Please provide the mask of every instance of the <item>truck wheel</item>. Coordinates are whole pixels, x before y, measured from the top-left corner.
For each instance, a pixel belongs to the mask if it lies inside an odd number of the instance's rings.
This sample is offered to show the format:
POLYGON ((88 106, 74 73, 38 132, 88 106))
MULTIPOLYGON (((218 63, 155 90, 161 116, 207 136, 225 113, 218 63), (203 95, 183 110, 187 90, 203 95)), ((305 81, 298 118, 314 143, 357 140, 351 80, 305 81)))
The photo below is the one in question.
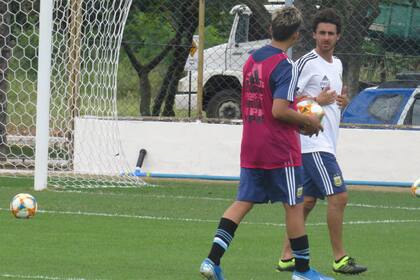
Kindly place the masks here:
POLYGON ((231 89, 227 89, 219 92, 214 95, 210 100, 207 106, 206 114, 207 113, 207 118, 237 119, 241 119, 241 97, 239 92, 235 90, 231 89))

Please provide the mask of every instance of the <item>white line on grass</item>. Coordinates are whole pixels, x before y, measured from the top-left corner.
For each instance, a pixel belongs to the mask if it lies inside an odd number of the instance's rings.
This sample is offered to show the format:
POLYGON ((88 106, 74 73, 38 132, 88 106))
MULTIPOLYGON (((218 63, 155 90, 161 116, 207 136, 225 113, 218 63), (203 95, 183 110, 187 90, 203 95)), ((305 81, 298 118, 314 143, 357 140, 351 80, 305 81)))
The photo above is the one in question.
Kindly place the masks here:
MULTIPOLYGON (((184 196, 176 195, 178 196, 166 195, 161 195, 141 194, 137 194, 137 196, 152 198, 165 199, 179 199, 183 200, 186 199, 193 200, 228 201, 233 201, 235 198, 223 198, 213 197, 191 196, 184 196)), ((396 206, 378 205, 374 205, 359 203, 348 203, 347 206, 350 207, 359 207, 363 208, 382 209, 406 210, 413 211, 420 211, 420 207, 412 207, 396 206)), ((98 192, 92 193, 80 191, 70 190, 61 191, 53 190, 53 192, 67 192, 87 195, 95 195, 118 196, 124 196, 127 194, 114 193, 98 192)), ((327 202, 321 202, 322 205, 327 205, 327 202)), ((132 195, 134 194, 129 194, 132 195)))
POLYGON ((348 203, 347 206, 356 207, 368 208, 383 209, 387 209, 402 210, 419 211, 420 209, 420 207, 413 207, 395 206, 377 205, 373 205, 358 203, 348 203))
MULTIPOLYGON (((39 213, 59 215, 69 215, 92 216, 100 217, 123 218, 127 218, 147 220, 164 221, 177 221, 186 222, 209 223, 218 223, 220 220, 199 219, 195 218, 179 218, 175 217, 155 216, 130 215, 124 214, 99 213, 91 212, 83 212, 79 211, 75 212, 69 211, 58 211, 42 210, 38 210, 39 213)), ((404 220, 386 219, 388 220, 384 220, 348 221, 343 223, 346 225, 358 225, 381 224, 411 223, 420 223, 420 219, 408 219, 404 220)), ((250 222, 244 221, 240 224, 255 225, 259 225, 280 227, 284 227, 285 224, 265 222, 250 222)), ((325 226, 326 224, 324 221, 319 223, 307 223, 306 226, 325 226)), ((1 208, 0 207, 0 211, 9 211, 9 209, 1 208)))
MULTIPOLYGON (((203 200, 224 201, 234 201, 234 198, 227 198, 213 197, 193 196, 169 195, 165 195, 145 194, 140 193, 136 194, 130 194, 130 196, 136 196, 152 198, 165 199, 179 199, 183 200, 187 199, 196 200, 203 200)), ((128 195, 126 193, 122 193, 92 192, 88 192, 77 190, 60 190, 54 189, 56 190, 51 190, 49 191, 55 192, 76 193, 76 194, 91 195, 112 196, 124 196, 128 195)))
MULTIPOLYGON (((34 279, 53 280, 89 280, 86 278, 65 278, 49 276, 35 275, 24 275, 6 274, 0 274, 1 279, 2 278, 7 278, 30 279, 34 279)), ((99 279, 91 279, 94 280, 101 280, 99 279)))

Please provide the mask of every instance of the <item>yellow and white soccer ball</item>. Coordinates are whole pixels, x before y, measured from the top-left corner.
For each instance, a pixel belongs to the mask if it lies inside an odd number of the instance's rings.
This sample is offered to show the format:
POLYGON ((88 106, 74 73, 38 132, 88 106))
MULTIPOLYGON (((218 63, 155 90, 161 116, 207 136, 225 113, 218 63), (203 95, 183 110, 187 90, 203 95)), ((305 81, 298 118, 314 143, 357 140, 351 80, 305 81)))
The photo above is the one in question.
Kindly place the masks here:
POLYGON ((19 193, 13 197, 10 203, 10 209, 13 215, 17 218, 29 218, 34 216, 37 210, 37 202, 35 198, 31 195, 26 193, 19 193))
POLYGON ((411 191, 412 195, 416 197, 420 197, 420 178, 416 180, 411 187, 411 191))
MULTIPOLYGON (((298 112, 305 115, 314 115, 318 117, 321 122, 325 114, 324 110, 321 105, 320 105, 315 101, 312 99, 307 98, 303 97, 300 101, 297 102, 296 107, 298 112)), ((308 135, 307 134, 305 130, 305 127, 301 127, 299 132, 304 135, 308 135)))
POLYGON ((321 121, 325 114, 324 110, 321 105, 320 105, 315 101, 312 99, 306 98, 304 98, 298 102, 296 104, 298 112, 299 112, 306 115, 316 115, 321 121))

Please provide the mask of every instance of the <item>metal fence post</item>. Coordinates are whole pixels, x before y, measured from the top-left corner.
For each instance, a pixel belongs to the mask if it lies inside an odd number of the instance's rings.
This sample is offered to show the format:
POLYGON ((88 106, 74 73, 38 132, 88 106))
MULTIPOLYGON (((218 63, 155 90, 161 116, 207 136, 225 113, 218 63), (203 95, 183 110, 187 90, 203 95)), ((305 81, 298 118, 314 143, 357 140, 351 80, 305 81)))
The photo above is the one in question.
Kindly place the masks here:
POLYGON ((197 115, 198 119, 202 119, 203 103, 203 77, 204 57, 203 53, 204 51, 204 47, 205 37, 204 33, 205 7, 205 0, 199 0, 199 33, 198 56, 198 66, 197 89, 197 115))

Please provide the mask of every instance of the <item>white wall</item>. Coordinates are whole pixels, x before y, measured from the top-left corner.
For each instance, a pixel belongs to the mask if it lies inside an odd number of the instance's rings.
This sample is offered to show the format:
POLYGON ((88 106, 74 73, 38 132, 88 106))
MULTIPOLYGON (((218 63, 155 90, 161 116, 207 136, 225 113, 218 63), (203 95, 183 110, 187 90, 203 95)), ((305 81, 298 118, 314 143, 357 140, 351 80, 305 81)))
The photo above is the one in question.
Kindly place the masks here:
POLYGON ((338 146, 337 156, 346 180, 358 180, 394 182, 413 182, 420 177, 420 130, 375 129, 367 129, 341 128, 338 146))
MULTIPOLYGON (((148 153, 143 164, 142 171, 156 173, 219 176, 239 176, 239 161, 242 126, 238 125, 179 122, 137 121, 119 121, 119 128, 123 150, 130 164, 134 169, 140 148, 146 149, 148 153)), ((355 180, 389 182, 411 182, 420 177, 420 130, 364 129, 341 128, 337 157, 346 180, 355 180)), ((89 137, 87 133, 93 133, 99 122, 83 119, 78 119, 76 129, 76 135, 83 135, 83 139, 76 139, 76 157, 83 163, 75 166, 76 171, 87 172, 91 170, 98 170, 96 158, 103 157, 105 152, 100 147, 88 154, 81 152, 89 137)))

